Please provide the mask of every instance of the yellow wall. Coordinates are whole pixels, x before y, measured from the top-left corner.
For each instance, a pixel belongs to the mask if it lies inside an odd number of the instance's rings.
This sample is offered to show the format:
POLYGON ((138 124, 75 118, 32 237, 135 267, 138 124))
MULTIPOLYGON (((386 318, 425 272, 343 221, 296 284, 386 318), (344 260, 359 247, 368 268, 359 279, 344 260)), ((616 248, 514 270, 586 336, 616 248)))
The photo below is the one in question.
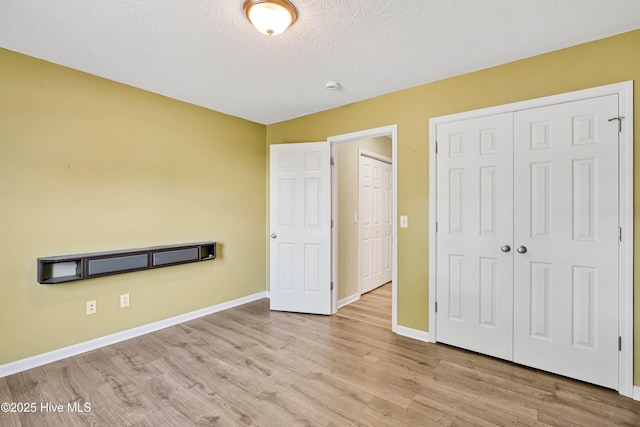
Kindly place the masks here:
MULTIPOLYGON (((640 31, 633 32, 398 92, 266 127, 183 103, 0 49, 0 266, 0 364, 8 362, 265 290, 266 252, 268 164, 265 144, 324 140, 329 136, 398 123, 398 214, 410 216, 410 228, 398 230, 398 323, 411 328, 428 331, 428 119, 432 117, 640 78, 640 31), (36 282, 36 257, 202 240, 209 239, 221 242, 219 260, 127 274, 55 286, 42 286, 36 282), (85 316, 84 302, 91 299, 98 301, 98 314, 85 316), (132 306, 118 309, 118 294, 129 292, 132 306)), ((640 366, 640 293, 635 285, 635 366, 640 366)), ((640 141, 640 125, 635 118, 635 139, 640 141)), ((636 182, 636 204, 640 203, 640 182, 636 182)), ((640 369, 636 369, 635 383, 640 385, 640 369)), ((634 108, 640 108, 637 87, 634 108)), ((640 248, 636 245, 636 264, 640 258, 640 248)), ((640 227, 636 220, 636 242, 640 227)))
POLYGON ((338 301, 358 293, 358 223, 353 222, 354 214, 358 212, 358 200, 359 186, 358 175, 359 159, 358 152, 359 148, 378 153, 390 158, 392 157, 392 148, 391 139, 384 137, 377 137, 337 144, 335 153, 337 170, 338 190, 338 213, 337 217, 338 233, 338 301))
POLYGON ((214 112, 12 52, 0 48, 0 365, 5 363, 238 298, 265 290, 265 145, 265 126, 214 112), (197 241, 214 240, 220 243, 218 260, 47 286, 36 283, 37 257, 197 241), (97 314, 85 316, 85 301, 97 299, 97 314), (131 307, 119 309, 119 294, 130 292, 131 307))
MULTIPOLYGON (((640 30, 632 32, 480 71, 416 87, 319 113, 267 126, 267 144, 301 141, 319 141, 331 136, 392 124, 398 124, 398 175, 398 215, 409 215, 409 229, 398 229, 398 324, 404 326, 428 332, 428 168, 428 118, 629 80, 640 81, 640 30)), ((640 286, 635 282, 635 366, 640 368, 640 286)), ((640 224, 636 215, 636 266, 640 260, 639 234, 640 224)), ((635 201, 637 215, 640 198, 640 181, 636 172, 635 201)), ((640 87, 635 86, 634 109, 639 112, 640 87)), ((636 142, 640 140, 640 124, 636 116, 634 124, 636 142)), ((640 385, 640 369, 635 369, 635 383, 640 385)), ((634 158, 640 158, 640 150, 636 150, 634 158)), ((464 52, 451 52, 460 56, 464 52)))

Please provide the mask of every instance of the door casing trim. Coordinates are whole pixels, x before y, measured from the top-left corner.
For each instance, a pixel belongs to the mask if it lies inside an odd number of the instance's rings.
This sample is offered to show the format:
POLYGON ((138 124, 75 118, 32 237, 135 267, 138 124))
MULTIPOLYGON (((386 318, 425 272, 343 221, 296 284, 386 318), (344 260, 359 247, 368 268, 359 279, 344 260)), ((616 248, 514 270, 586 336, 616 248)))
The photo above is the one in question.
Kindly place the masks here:
POLYGON ((429 337, 431 342, 437 342, 437 327, 435 305, 437 300, 436 271, 436 232, 430 232, 436 230, 436 194, 437 188, 436 175, 436 144, 437 126, 442 124, 497 114, 513 112, 615 94, 619 96, 619 113, 623 117, 619 141, 619 223, 622 230, 622 240, 619 246, 619 262, 618 266, 619 288, 619 335, 622 340, 622 348, 619 352, 619 394, 633 398, 633 256, 633 179, 633 80, 539 98, 432 118, 429 119, 429 273, 429 337))

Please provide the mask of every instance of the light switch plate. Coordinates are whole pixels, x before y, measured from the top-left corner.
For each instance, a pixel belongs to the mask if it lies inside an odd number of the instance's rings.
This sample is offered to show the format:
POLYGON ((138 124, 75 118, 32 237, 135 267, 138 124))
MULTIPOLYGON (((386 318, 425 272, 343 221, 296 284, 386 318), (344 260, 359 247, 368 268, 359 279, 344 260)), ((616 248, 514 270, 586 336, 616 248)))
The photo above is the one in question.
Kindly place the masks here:
POLYGON ((400 216, 400 228, 408 228, 408 216, 400 216))

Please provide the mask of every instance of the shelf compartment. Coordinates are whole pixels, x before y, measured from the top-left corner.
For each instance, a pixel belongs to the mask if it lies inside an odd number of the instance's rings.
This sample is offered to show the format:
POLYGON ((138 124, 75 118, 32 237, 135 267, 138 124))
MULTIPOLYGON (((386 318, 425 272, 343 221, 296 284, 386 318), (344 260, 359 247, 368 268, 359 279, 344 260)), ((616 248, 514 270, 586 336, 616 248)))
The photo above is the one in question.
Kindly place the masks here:
POLYGON ((75 280, 79 280, 82 276, 82 259, 67 259, 69 260, 54 261, 54 260, 39 262, 38 269, 39 282, 45 284, 53 284, 66 282, 75 280))
POLYGON ((131 255, 91 259, 87 260, 87 277, 102 275, 114 274, 131 271, 146 269, 149 267, 149 258, 147 253, 131 255))
POLYGON ((199 261, 199 247, 191 247, 182 249, 163 251, 155 252, 153 255, 153 265, 154 267, 191 262, 199 261))
POLYGON ((216 257, 216 246, 215 241, 214 243, 201 245, 199 247, 199 252, 200 260, 204 260, 217 258, 216 257))

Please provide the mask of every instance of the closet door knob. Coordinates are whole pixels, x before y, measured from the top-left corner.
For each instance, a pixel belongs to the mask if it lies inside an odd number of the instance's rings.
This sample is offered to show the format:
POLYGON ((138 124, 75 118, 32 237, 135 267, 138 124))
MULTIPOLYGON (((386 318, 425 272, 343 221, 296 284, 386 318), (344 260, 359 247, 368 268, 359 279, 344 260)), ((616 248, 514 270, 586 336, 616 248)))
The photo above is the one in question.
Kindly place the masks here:
POLYGON ((511 251, 511 247, 508 245, 504 245, 500 248, 502 252, 507 253, 511 251))
POLYGON ((519 245, 517 249, 516 249, 518 253, 523 254, 527 252, 527 248, 526 247, 521 245, 520 247, 519 245))
POLYGON ((277 238, 277 234, 276 233, 272 233, 271 236, 272 239, 276 239, 277 238))

